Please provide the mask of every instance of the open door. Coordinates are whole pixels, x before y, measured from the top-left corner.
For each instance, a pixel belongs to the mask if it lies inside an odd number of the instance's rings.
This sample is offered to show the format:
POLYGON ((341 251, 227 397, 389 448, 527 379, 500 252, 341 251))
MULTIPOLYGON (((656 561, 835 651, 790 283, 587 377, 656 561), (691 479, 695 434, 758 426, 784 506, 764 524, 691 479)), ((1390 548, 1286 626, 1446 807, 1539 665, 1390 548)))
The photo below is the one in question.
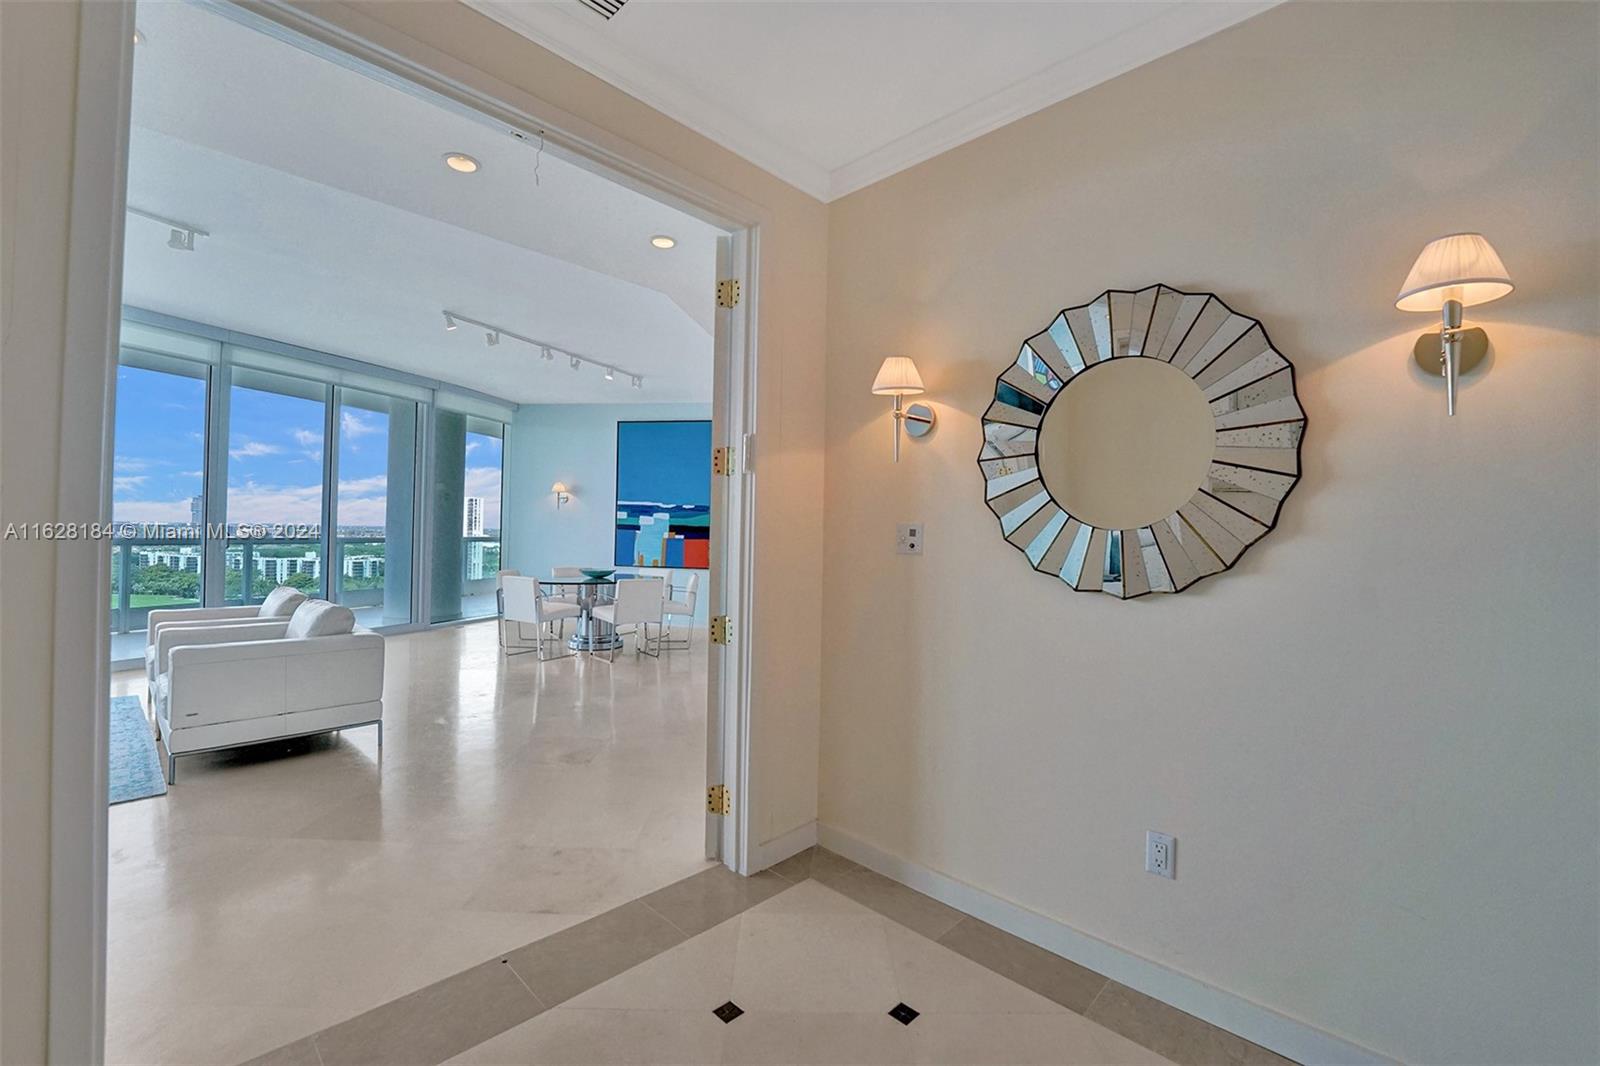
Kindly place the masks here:
POLYGON ((753 432, 754 397, 749 388, 751 366, 735 369, 735 355, 751 359, 747 344, 751 319, 750 230, 718 239, 713 396, 713 469, 709 587, 710 627, 708 674, 706 855, 741 873, 748 873, 748 858, 741 843, 749 839, 748 750, 747 706, 750 591, 744 578, 754 495, 753 432))

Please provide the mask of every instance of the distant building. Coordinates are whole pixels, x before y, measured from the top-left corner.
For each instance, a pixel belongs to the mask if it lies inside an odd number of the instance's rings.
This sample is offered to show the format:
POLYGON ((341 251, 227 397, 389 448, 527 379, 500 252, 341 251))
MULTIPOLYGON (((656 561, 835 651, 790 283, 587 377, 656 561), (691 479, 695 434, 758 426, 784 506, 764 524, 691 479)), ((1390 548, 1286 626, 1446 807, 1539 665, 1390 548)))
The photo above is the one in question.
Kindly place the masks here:
POLYGON ((321 577, 321 558, 317 552, 308 551, 298 557, 272 557, 258 556, 254 557, 254 565, 258 574, 280 584, 286 581, 289 576, 297 574, 304 574, 316 579, 321 577))
POLYGON ((190 523, 192 528, 196 530, 204 530, 204 512, 203 497, 199 495, 190 497, 190 523))
POLYGON ((471 537, 482 536, 484 532, 484 497, 466 496, 464 502, 464 536, 471 537))
POLYGON ((135 547, 131 549, 133 557, 140 566, 161 566, 173 570, 199 573, 201 565, 201 552, 199 548, 187 548, 135 547))
POLYGON ((384 573, 384 557, 376 555, 354 555, 345 557, 343 564, 343 575, 347 578, 373 579, 382 577, 384 573))

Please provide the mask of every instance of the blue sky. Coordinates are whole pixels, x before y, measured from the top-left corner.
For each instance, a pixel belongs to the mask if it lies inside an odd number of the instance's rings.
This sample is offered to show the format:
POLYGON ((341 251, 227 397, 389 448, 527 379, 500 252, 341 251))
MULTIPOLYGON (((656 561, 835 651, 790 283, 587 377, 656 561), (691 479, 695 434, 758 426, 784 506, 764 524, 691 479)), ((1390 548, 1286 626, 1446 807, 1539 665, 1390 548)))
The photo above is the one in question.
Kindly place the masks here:
MULTIPOLYGON (((118 373, 112 517, 117 521, 186 524, 190 518, 189 498, 201 492, 205 425, 205 384, 202 380, 125 366, 118 373)), ((324 437, 322 404, 314 400, 234 387, 231 398, 228 476, 228 521, 319 525, 324 437)), ((388 415, 345 405, 341 410, 339 520, 340 526, 383 526, 386 495, 388 415)), ((486 527, 498 528, 502 441, 485 435, 468 434, 466 493, 485 497, 486 527)))

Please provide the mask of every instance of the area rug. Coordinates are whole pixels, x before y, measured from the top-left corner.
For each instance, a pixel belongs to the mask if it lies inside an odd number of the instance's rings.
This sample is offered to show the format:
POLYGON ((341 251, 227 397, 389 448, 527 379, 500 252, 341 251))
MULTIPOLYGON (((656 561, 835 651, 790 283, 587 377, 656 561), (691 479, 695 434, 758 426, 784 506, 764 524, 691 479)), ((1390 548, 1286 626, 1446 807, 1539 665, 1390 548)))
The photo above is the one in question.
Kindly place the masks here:
POLYGON ((110 739, 108 757, 109 801, 111 805, 166 794, 167 787, 152 728, 136 695, 113 696, 110 703, 110 739))

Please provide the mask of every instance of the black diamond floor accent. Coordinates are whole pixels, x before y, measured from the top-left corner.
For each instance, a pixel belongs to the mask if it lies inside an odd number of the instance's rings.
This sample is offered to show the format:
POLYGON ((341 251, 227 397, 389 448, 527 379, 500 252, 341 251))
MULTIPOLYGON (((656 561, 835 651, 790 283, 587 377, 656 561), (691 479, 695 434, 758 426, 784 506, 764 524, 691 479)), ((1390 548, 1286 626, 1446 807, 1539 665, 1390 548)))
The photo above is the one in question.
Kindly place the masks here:
POLYGON ((745 1012, 731 1000, 714 1009, 713 1013, 725 1024, 730 1023, 745 1012))
POLYGON ((889 1015, 904 1025, 909 1025, 919 1016, 919 1012, 903 1002, 901 1002, 888 1012, 889 1015))

